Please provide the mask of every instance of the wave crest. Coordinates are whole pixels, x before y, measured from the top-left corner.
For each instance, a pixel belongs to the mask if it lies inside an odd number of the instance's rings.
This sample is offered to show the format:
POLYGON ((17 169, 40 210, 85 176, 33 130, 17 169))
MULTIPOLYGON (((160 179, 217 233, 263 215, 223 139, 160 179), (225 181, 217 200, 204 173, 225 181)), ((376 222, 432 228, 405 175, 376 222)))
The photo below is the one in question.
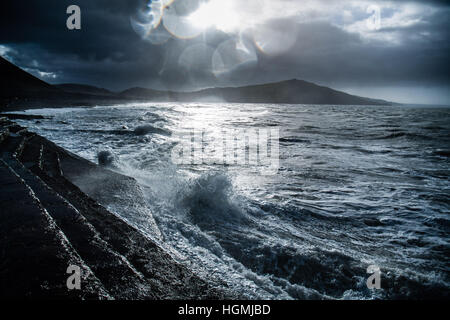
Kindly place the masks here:
POLYGON ((224 174, 218 173, 211 173, 202 176, 192 181, 190 187, 181 198, 180 203, 187 211, 187 213, 192 222, 198 225, 202 228, 214 227, 215 224, 241 223, 247 220, 244 213, 233 198, 233 191, 232 184, 229 177, 224 174))

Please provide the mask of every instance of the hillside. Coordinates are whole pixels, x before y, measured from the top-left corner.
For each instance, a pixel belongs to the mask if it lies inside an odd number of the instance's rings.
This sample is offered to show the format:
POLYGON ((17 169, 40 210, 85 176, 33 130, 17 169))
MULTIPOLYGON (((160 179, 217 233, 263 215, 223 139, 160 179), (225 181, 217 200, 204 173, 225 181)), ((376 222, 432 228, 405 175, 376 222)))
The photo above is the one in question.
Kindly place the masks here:
POLYGON ((0 57, 0 99, 6 101, 4 109, 10 108, 12 100, 15 106, 24 105, 32 107, 33 104, 40 105, 50 104, 69 105, 87 105, 111 103, 128 100, 163 101, 196 102, 215 102, 219 101, 239 103, 274 103, 297 104, 325 104, 348 105, 381 105, 392 104, 386 101, 371 99, 352 95, 326 87, 301 80, 294 79, 275 83, 239 87, 211 88, 193 92, 183 92, 161 91, 143 88, 131 88, 119 93, 112 92, 106 89, 93 86, 73 83, 67 84, 51 85, 37 78, 4 59, 0 57))
POLYGON ((110 96, 115 95, 115 93, 103 88, 99 88, 94 86, 81 84, 68 83, 66 84, 58 84, 53 86, 56 87, 66 92, 75 93, 87 94, 91 95, 110 96))
POLYGON ((136 88, 129 89, 120 93, 120 96, 130 99, 140 99, 170 101, 174 101, 195 102, 195 101, 210 102, 222 101, 238 103, 274 103, 297 104, 326 104, 349 105, 385 105, 390 103, 386 101, 372 99, 356 96, 301 80, 294 79, 275 83, 238 87, 216 88, 206 89, 194 92, 169 92, 157 91, 152 89, 136 88))
POLYGON ((49 93, 54 93, 60 90, 47 83, 37 78, 16 66, 0 56, 0 97, 4 98, 9 97, 37 97, 44 96, 49 93))

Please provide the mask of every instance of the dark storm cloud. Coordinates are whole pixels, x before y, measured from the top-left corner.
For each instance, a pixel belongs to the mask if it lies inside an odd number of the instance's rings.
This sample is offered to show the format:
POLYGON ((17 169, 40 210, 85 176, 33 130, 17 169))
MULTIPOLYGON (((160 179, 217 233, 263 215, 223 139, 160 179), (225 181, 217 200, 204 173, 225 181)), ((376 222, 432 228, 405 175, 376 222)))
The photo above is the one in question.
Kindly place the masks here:
MULTIPOLYGON (((6 54, 13 62, 51 82, 79 82, 117 89, 123 89, 134 86, 175 89, 190 89, 215 85, 237 85, 281 80, 295 77, 330 85, 350 85, 364 82, 368 85, 409 83, 449 85, 449 31, 450 11, 447 1, 397 1, 399 3, 425 4, 436 9, 431 13, 423 16, 417 23, 385 27, 377 32, 378 38, 369 40, 362 34, 347 29, 331 20, 323 19, 319 21, 297 21, 294 16, 266 21, 266 28, 282 28, 287 25, 295 38, 288 50, 272 54, 256 51, 257 61, 231 70, 227 76, 215 78, 211 69, 211 61, 214 50, 218 45, 231 37, 220 31, 210 31, 205 35, 189 40, 171 39, 163 45, 154 45, 138 36, 130 25, 130 17, 147 4, 146 0, 90 0, 40 0, 16 1, 8 0, 1 3, 0 44, 9 50, 6 54), (69 32, 66 27, 66 8, 72 4, 78 4, 82 10, 82 30, 69 32), (206 48, 199 55, 200 62, 192 63, 189 59, 181 58, 186 49, 204 43, 206 48), (383 40, 383 34, 398 39, 398 44, 383 40)), ((278 0, 287 3, 297 3, 301 6, 302 0, 278 0)), ((364 10, 354 15, 366 14, 364 10)))
POLYGON ((30 1, 11 1, 3 2, 2 14, 6 15, 1 21, 0 39, 3 43, 22 44, 36 44, 49 51, 60 54, 69 54, 77 56, 83 59, 89 59, 100 60, 108 58, 116 60, 137 58, 144 46, 129 26, 129 17, 134 11, 140 1, 52 1, 32 0, 30 1), (75 2, 82 8, 82 30, 76 31, 69 31, 66 27, 66 8, 75 2))
POLYGON ((295 46, 282 56, 270 58, 261 56, 259 65, 266 78, 278 74, 290 77, 299 77, 321 82, 354 84, 362 81, 373 84, 390 83, 449 83, 450 62, 449 58, 450 46, 450 33, 447 27, 450 15, 448 11, 437 13, 430 17, 430 21, 424 21, 423 24, 395 29, 387 29, 381 32, 399 31, 401 40, 405 42, 401 45, 385 45, 381 40, 369 44, 357 34, 347 32, 339 28, 326 23, 319 23, 297 24, 297 40, 295 46))

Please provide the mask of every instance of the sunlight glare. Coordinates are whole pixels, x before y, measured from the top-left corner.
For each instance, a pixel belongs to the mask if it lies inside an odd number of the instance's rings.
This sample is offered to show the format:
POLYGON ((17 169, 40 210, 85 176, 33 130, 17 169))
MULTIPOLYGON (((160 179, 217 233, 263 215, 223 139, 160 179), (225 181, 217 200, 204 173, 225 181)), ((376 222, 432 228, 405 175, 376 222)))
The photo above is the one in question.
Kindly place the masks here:
POLYGON ((239 22, 238 15, 231 1, 215 0, 209 0, 211 1, 202 4, 198 9, 187 18, 196 28, 200 28, 204 30, 208 28, 213 27, 224 32, 231 32, 236 30, 239 26, 239 22))

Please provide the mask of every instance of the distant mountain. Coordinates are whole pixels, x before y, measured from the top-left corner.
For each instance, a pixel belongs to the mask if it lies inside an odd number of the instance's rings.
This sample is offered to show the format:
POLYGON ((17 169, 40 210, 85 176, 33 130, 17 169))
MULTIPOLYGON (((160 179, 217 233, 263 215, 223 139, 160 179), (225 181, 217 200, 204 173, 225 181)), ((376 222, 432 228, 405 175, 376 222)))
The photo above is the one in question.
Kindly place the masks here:
POLYGON ((123 91, 117 94, 119 95, 119 96, 131 99, 155 100, 161 99, 165 100, 169 100, 169 96, 173 95, 173 93, 166 91, 160 91, 152 89, 142 88, 138 87, 134 87, 123 91))
POLYGON ((115 93, 105 89, 83 84, 67 84, 51 85, 37 78, 4 59, 0 57, 0 99, 5 101, 3 109, 14 107, 14 105, 22 105, 27 106, 33 103, 37 106, 45 104, 56 105, 81 105, 110 104, 128 100, 157 101, 202 102, 215 102, 220 101, 242 103, 274 103, 297 104, 325 104, 348 105, 388 105, 393 103, 382 100, 377 100, 356 96, 301 80, 296 79, 274 83, 236 87, 213 88, 192 92, 159 91, 154 89, 136 88, 131 88, 119 93, 115 93))
POLYGON ((11 63, 0 56, 0 111, 16 110, 22 108, 36 108, 48 106, 85 106, 101 104, 111 104, 116 103, 124 99, 116 94, 103 89, 85 85, 72 84, 56 85, 49 84, 39 79, 11 63))
POLYGON ((94 95, 98 95, 111 96, 116 94, 113 92, 103 88, 99 88, 94 86, 88 85, 78 84, 69 83, 65 84, 58 84, 53 86, 56 87, 66 92, 75 93, 87 94, 94 95))
POLYGON ((193 102, 198 101, 207 102, 209 101, 214 102, 221 101, 241 103, 274 103, 297 104, 326 104, 349 105, 385 105, 390 103, 386 101, 366 98, 352 95, 326 87, 321 86, 301 80, 294 79, 281 82, 240 87, 211 88, 193 92, 169 92, 140 88, 134 88, 121 92, 120 96, 130 99, 142 99, 153 100, 193 102))
POLYGON ((0 56, 0 97, 4 98, 15 97, 19 97, 23 98, 28 97, 37 97, 44 96, 50 93, 58 92, 60 90, 37 78, 16 66, 0 56))

